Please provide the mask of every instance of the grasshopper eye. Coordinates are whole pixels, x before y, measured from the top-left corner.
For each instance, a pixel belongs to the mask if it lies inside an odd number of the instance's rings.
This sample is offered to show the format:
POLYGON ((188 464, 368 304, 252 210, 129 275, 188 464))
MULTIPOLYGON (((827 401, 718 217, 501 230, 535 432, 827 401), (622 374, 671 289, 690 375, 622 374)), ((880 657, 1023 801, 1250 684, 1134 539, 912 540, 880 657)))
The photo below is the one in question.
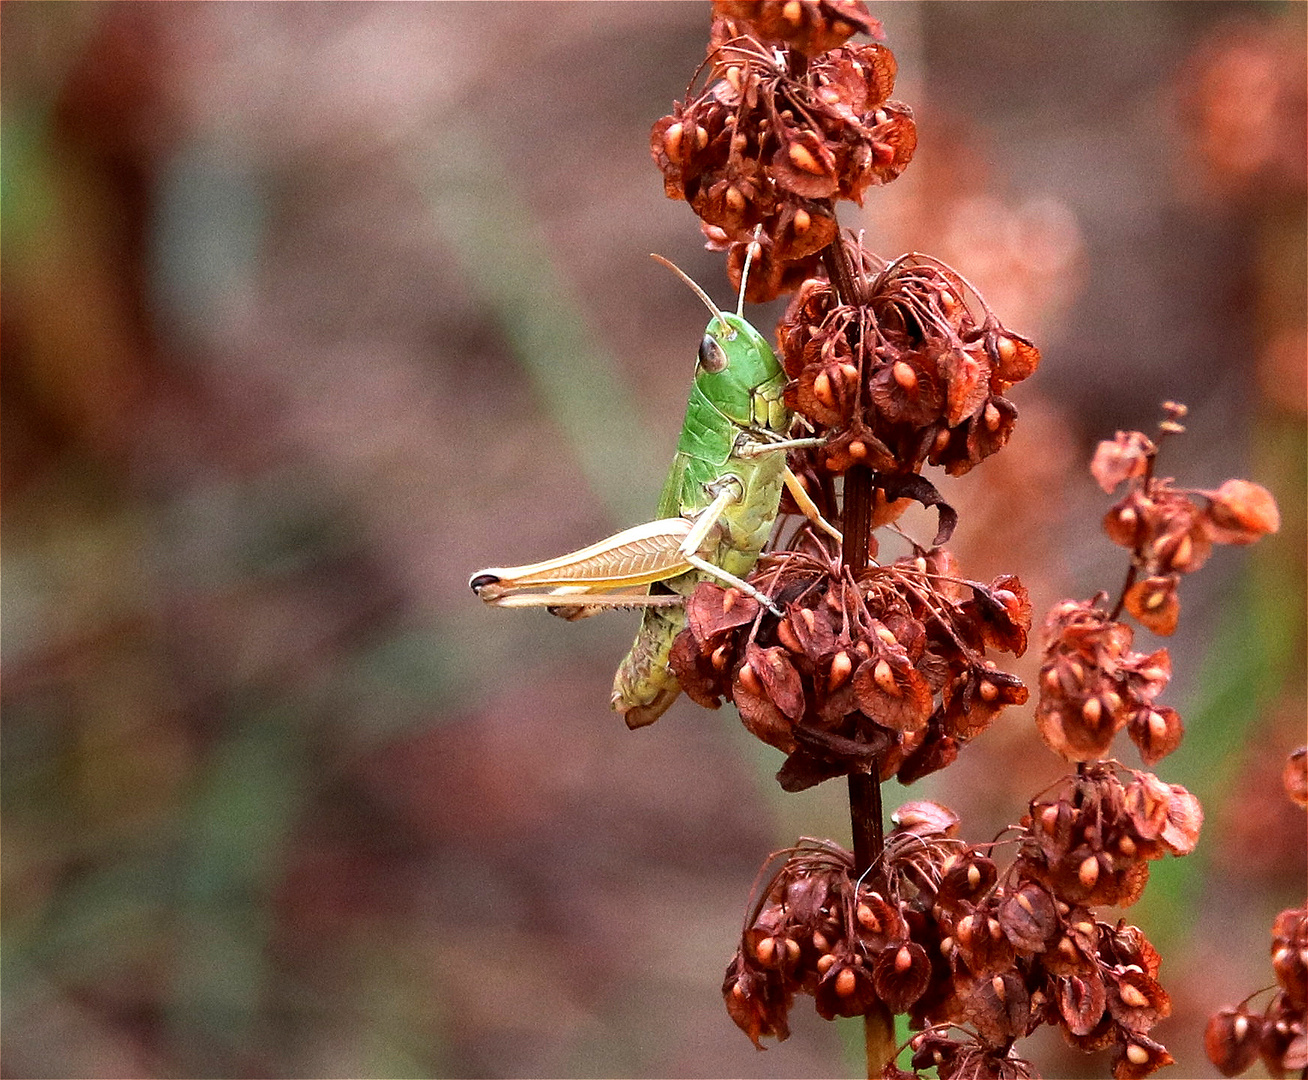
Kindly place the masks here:
POLYGON ((720 343, 710 335, 706 335, 703 339, 698 350, 699 365, 706 371, 713 373, 722 372, 728 365, 728 358, 720 343))

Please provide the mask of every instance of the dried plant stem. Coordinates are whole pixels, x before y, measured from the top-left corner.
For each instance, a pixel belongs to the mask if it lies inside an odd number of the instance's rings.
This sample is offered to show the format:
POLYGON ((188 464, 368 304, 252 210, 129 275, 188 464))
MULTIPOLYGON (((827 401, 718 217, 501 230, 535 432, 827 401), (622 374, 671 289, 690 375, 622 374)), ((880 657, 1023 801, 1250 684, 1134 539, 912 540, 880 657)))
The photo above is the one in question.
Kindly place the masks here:
MULTIPOLYGON (((880 857, 884 845, 879 760, 873 757, 868 772, 855 772, 848 776, 851 827, 856 877, 861 877, 880 857)), ((844 539, 842 555, 845 564, 855 575, 867 567, 874 491, 874 473, 865 466, 853 466, 845 474, 842 521, 844 539)), ((885 1065, 892 1059, 895 1047, 893 1017, 886 1005, 878 1001, 864 1016, 864 1036, 868 1080, 881 1076, 885 1065)), ((836 293, 846 302, 855 303, 861 297, 862 289, 850 266, 848 256, 837 232, 837 238, 822 254, 836 293)))
MULTIPOLYGON (((880 857, 883 847, 883 812, 879 776, 879 760, 874 757, 870 764, 870 772, 852 772, 848 777, 851 825, 856 877, 863 875, 880 857)), ((844 562, 856 573, 867 566, 873 490, 873 473, 864 466, 855 466, 845 476, 843 527, 844 533, 844 562)), ((893 1017, 884 1004, 878 1001, 864 1016, 864 1035, 868 1080, 881 1076, 885 1064, 893 1057, 895 1043, 893 1017)))

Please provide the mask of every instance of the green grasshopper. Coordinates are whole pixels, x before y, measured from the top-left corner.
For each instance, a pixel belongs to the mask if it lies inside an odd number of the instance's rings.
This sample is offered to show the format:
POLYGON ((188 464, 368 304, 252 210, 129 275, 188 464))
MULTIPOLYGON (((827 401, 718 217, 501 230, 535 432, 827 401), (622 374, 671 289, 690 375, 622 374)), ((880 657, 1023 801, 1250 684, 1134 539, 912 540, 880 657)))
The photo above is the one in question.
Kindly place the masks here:
POLYGON ((806 515, 837 540, 841 535, 820 514, 785 462, 788 449, 817 445, 821 439, 788 439, 792 416, 782 398, 787 379, 767 341, 743 317, 745 265, 736 314, 722 313, 699 285, 668 261, 654 255, 692 288, 712 313, 702 341, 676 454, 658 503, 658 518, 561 557, 523 566, 483 569, 469 583, 482 600, 503 607, 544 606, 566 618, 577 618, 603 608, 638 607, 644 610, 636 639, 616 673, 611 703, 632 729, 654 722, 673 703, 681 688, 667 664, 673 641, 686 624, 685 601, 701 580, 713 580, 742 591, 780 615, 772 602, 744 580, 771 534, 785 483, 806 515))

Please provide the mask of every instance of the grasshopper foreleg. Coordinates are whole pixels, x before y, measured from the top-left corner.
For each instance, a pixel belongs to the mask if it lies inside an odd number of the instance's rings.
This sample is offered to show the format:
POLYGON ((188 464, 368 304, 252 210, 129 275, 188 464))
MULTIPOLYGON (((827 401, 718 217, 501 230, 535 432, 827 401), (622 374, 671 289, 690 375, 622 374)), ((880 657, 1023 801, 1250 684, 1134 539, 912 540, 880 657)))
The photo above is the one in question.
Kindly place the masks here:
POLYGON ((742 457, 756 457, 779 450, 786 452, 797 449, 807 449, 816 447, 826 444, 826 438, 807 437, 796 439, 786 439, 775 441, 762 441, 742 440, 736 448, 735 452, 742 457))

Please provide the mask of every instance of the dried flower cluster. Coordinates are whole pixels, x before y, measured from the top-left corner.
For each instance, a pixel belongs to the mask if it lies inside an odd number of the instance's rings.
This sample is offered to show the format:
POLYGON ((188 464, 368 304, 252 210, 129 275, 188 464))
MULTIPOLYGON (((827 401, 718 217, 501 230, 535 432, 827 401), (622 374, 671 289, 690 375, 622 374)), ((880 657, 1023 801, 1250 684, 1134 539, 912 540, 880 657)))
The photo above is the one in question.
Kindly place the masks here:
MULTIPOLYGON (((1201 568, 1215 544, 1246 545, 1279 528, 1279 513, 1274 499, 1263 486, 1233 478, 1214 491, 1176 489, 1171 480, 1155 478, 1152 469, 1158 446, 1140 432, 1119 432, 1114 440, 1101 442, 1092 464, 1092 473, 1105 491, 1111 493, 1125 481, 1129 490, 1105 515, 1104 530, 1115 543, 1132 551, 1132 572, 1143 576, 1129 585, 1124 596, 1125 609, 1155 634, 1169 635, 1175 630, 1180 608, 1177 590, 1180 577, 1201 568)), ((1184 408, 1169 404, 1174 417, 1162 425, 1163 435, 1177 431, 1184 408)))
MULTIPOLYGON (((1147 655, 1130 651, 1134 630, 1115 616, 1123 608, 1154 634, 1172 634, 1179 616, 1177 585, 1181 575, 1199 569, 1216 543, 1248 544, 1279 528, 1279 513, 1272 495, 1257 484, 1232 478, 1215 491, 1187 491, 1152 475, 1159 444, 1136 430, 1099 443, 1090 470, 1106 493, 1127 482, 1129 490, 1105 516, 1102 527, 1110 539, 1133 552, 1129 576, 1116 610, 1109 612, 1096 602, 1065 601, 1051 610, 1044 628, 1045 647, 1035 720, 1047 745, 1071 761, 1089 761, 1107 756, 1115 735, 1125 726, 1147 765, 1155 763, 1178 747, 1184 730, 1178 713, 1154 702, 1170 678, 1171 660, 1165 647, 1147 655)), ((1164 406, 1168 416, 1160 426, 1160 438, 1181 432, 1185 407, 1169 402, 1164 406)))
MULTIPOLYGON (((1279 1078, 1291 1072, 1302 1074, 1308 1067, 1308 906, 1280 911, 1272 926, 1271 960, 1276 980, 1275 992, 1261 1013, 1251 1008, 1248 1000, 1219 1010, 1208 1020, 1204 1041, 1207 1056, 1225 1077, 1234 1076, 1246 1070, 1260 1057, 1269 1074, 1279 1078)), ((1308 748, 1300 747, 1288 758, 1282 779, 1289 797, 1301 807, 1308 803, 1308 748)))
POLYGON ((746 290, 747 299, 760 303, 792 289, 816 270, 819 255, 838 235, 833 200, 850 199, 860 203, 867 187, 894 179, 908 164, 916 145, 916 129, 909 107, 889 100, 897 70, 892 52, 877 42, 842 45, 853 32, 880 30, 861 3, 795 0, 785 3, 715 3, 704 89, 654 124, 650 147, 670 197, 687 201, 699 217, 711 247, 729 250, 728 263, 737 284, 747 249, 758 231, 756 255, 746 290))
MULTIPOLYGON (((809 279, 799 288, 778 328, 779 355, 791 382, 786 402, 827 438, 824 446, 808 454, 801 469, 817 476, 844 473, 851 465, 864 465, 884 474, 916 473, 927 463, 942 466, 949 475, 960 475, 1005 446, 1018 414, 1004 392, 1036 371, 1041 354, 1030 341, 1005 329, 983 300, 954 270, 927 256, 909 254, 870 275, 859 303, 842 302, 826 279, 809 279), (982 309, 978 316, 968 298, 982 309)), ((875 258, 858 250, 862 273, 875 258)))
POLYGON ((1091 603, 1065 600, 1048 614, 1044 629, 1045 648, 1040 677, 1036 722, 1042 737, 1051 748, 1073 762, 1105 758, 1118 731, 1127 726, 1146 764, 1154 764, 1178 746, 1184 730, 1178 713, 1170 708, 1153 703, 1170 678, 1171 664, 1168 651, 1164 647, 1148 655, 1130 651, 1134 631, 1128 624, 1109 618, 1108 613, 1091 603))
MULTIPOLYGON (((1148 774, 1134 774, 1126 785, 1105 765, 1070 782, 1059 795, 1035 804, 1020 829, 1020 854, 1003 875, 985 851, 956 839, 958 817, 938 803, 920 802, 901 806, 879 865, 858 881, 852 878, 853 856, 828 842, 807 841, 789 852, 756 901, 722 986, 729 1014, 757 1045, 763 1036, 787 1037, 789 1011, 797 994, 811 994, 822 1017, 863 1015, 876 1000, 910 1017, 911 1025, 922 1030, 910 1041, 915 1069, 935 1068, 941 1077, 1035 1077, 1034 1067, 1012 1053, 1013 1043, 1044 1023, 1057 1025, 1072 1044, 1086 1050, 1115 1049, 1114 1076, 1142 1078, 1173 1059, 1147 1032, 1171 1011, 1169 997, 1156 980, 1161 959, 1136 927, 1098 920, 1090 905, 1130 902, 1095 878, 1095 855, 1082 856, 1089 820, 1111 818, 1115 844, 1134 838, 1140 859, 1189 850, 1198 831, 1189 796, 1170 790, 1148 774), (1079 859, 1081 870, 1064 873, 1070 859, 1079 859), (1184 823, 1171 822, 1169 809, 1184 823)), ((885 1076, 913 1076, 890 1067, 885 1076)))
POLYGON ((936 549, 926 555, 870 568, 856 577, 837 561, 793 550, 767 558, 754 577, 787 613, 780 619, 735 590, 702 583, 688 605, 688 627, 675 642, 670 662, 686 694, 702 705, 716 708, 723 696, 735 702, 746 727, 759 738, 789 755, 777 778, 792 791, 878 763, 881 780, 897 775, 906 784, 954 761, 961 745, 985 729, 1007 705, 1025 703, 1029 692, 1017 677, 998 669, 986 650, 1020 654, 1025 650, 1031 608, 1019 580, 1006 576, 988 584, 961 579, 949 551, 936 549))

